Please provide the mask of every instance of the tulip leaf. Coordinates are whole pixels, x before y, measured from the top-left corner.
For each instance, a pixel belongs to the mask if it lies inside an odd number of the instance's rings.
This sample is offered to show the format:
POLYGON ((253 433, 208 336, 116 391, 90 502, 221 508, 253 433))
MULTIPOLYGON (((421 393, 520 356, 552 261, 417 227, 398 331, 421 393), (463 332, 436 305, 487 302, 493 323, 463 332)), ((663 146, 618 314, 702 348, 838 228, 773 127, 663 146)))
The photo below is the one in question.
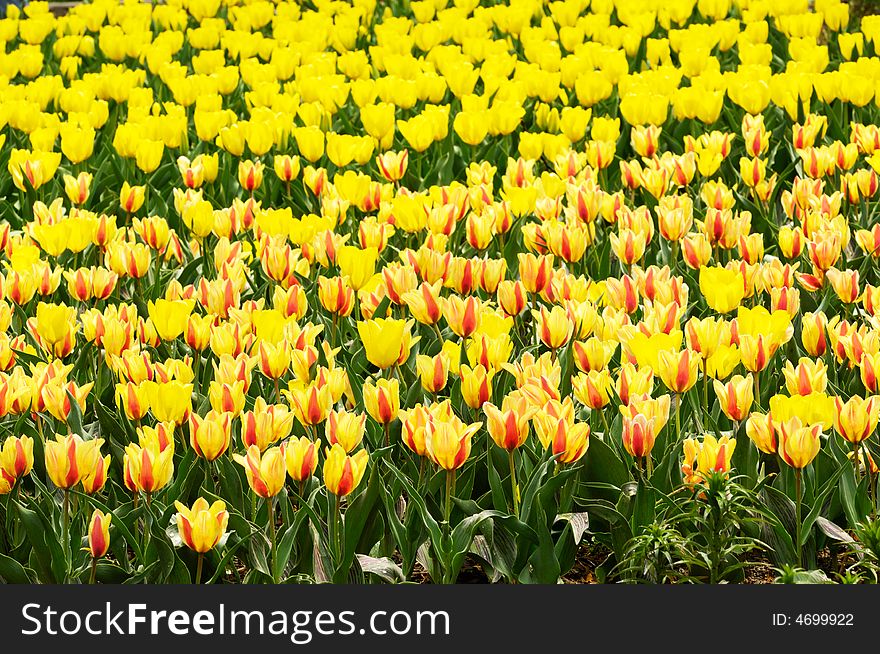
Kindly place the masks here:
POLYGON ((813 527, 822 510, 824 509, 827 499, 836 487, 837 482, 844 470, 850 471, 848 466, 840 466, 836 472, 826 480, 814 499, 812 508, 804 519, 801 536, 801 547, 806 542, 812 533, 813 527))
POLYGON ((26 568, 14 559, 4 554, 0 553, 0 578, 4 583, 11 584, 27 584, 34 583, 35 579, 35 572, 26 568))
POLYGON ((384 581, 392 584, 407 581, 400 567, 387 557, 376 558, 363 554, 357 554, 356 557, 361 569, 364 573, 375 574, 384 581))
POLYGON ((40 578, 43 582, 56 583, 63 582, 66 575, 67 562, 61 540, 57 535, 50 522, 34 499, 26 498, 31 508, 27 508, 17 501, 13 501, 24 526, 29 541, 32 547, 31 552, 33 560, 40 578))

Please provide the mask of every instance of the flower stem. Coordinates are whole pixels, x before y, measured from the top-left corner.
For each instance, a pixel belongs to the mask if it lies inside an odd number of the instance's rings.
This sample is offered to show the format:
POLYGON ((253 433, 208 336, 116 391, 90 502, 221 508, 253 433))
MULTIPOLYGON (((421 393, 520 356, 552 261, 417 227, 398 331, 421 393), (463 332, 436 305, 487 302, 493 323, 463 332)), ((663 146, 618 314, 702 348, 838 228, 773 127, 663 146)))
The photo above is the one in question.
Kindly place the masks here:
POLYGON ((342 542, 341 533, 342 529, 341 510, 341 498, 338 496, 334 496, 335 499, 334 504, 334 538, 333 536, 337 565, 338 565, 342 558, 341 546, 342 542))
POLYGON ((682 436, 681 423, 681 409, 682 395, 677 393, 676 398, 676 438, 680 441, 682 436))
POLYGON ((198 558, 196 576, 195 580, 195 584, 198 585, 201 583, 201 579, 203 567, 204 555, 203 553, 199 553, 198 558))
POLYGON ((275 584, 279 583, 277 569, 277 545, 275 517, 275 496, 271 496, 269 499, 269 514, 268 518, 271 544, 271 569, 273 581, 275 584))
POLYGON ((96 574, 98 558, 92 558, 91 566, 91 570, 90 574, 89 583, 91 585, 95 584, 96 580, 96 574))
POLYGON ((511 479, 511 483, 513 503, 513 515, 518 518, 519 516, 519 490, 516 475, 516 467, 515 463, 514 450, 508 450, 509 463, 511 479))
POLYGON ((802 567, 802 552, 801 541, 802 523, 801 480, 802 470, 796 467, 795 472, 795 482, 796 500, 795 504, 796 510, 796 541, 797 565, 802 567))
POLYGON ((444 517, 444 523, 448 533, 451 527, 450 523, 451 509, 452 504, 451 500, 455 490, 455 470, 447 470, 446 485, 446 497, 444 517))

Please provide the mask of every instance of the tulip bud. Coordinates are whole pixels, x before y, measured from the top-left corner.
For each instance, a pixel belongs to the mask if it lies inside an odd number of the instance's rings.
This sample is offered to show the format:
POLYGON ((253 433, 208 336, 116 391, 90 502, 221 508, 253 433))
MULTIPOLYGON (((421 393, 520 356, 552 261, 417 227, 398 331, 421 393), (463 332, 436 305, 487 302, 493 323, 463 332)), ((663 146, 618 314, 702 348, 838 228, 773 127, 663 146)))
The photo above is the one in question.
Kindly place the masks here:
POLYGON ((93 513, 89 524, 88 535, 88 548, 90 556, 94 559, 98 559, 106 555, 110 545, 109 530, 112 518, 112 514, 108 513, 104 513, 96 509, 93 513))

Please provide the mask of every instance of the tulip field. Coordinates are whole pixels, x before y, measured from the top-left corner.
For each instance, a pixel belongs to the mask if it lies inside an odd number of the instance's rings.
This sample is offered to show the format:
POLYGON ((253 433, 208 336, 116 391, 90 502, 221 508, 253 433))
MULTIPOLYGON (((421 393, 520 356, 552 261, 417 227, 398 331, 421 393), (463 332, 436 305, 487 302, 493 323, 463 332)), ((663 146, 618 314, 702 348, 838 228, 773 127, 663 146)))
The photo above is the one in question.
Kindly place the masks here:
POLYGON ((878 499, 880 392, 880 17, 840 0, 359 0, 169 0, 163 3, 97 0, 54 13, 45 1, 7 7, 0 21, 0 544, 0 580, 9 583, 876 583, 880 574, 878 499))

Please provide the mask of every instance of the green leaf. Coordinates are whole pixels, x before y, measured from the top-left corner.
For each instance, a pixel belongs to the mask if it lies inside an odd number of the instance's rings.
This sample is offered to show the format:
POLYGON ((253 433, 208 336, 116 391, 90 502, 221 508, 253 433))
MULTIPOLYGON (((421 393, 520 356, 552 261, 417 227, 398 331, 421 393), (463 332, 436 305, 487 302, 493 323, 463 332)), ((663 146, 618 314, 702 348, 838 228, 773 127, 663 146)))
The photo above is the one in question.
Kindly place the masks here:
POLYGON ((26 568, 17 561, 4 554, 0 554, 0 577, 6 584, 29 584, 35 582, 34 571, 26 568))

